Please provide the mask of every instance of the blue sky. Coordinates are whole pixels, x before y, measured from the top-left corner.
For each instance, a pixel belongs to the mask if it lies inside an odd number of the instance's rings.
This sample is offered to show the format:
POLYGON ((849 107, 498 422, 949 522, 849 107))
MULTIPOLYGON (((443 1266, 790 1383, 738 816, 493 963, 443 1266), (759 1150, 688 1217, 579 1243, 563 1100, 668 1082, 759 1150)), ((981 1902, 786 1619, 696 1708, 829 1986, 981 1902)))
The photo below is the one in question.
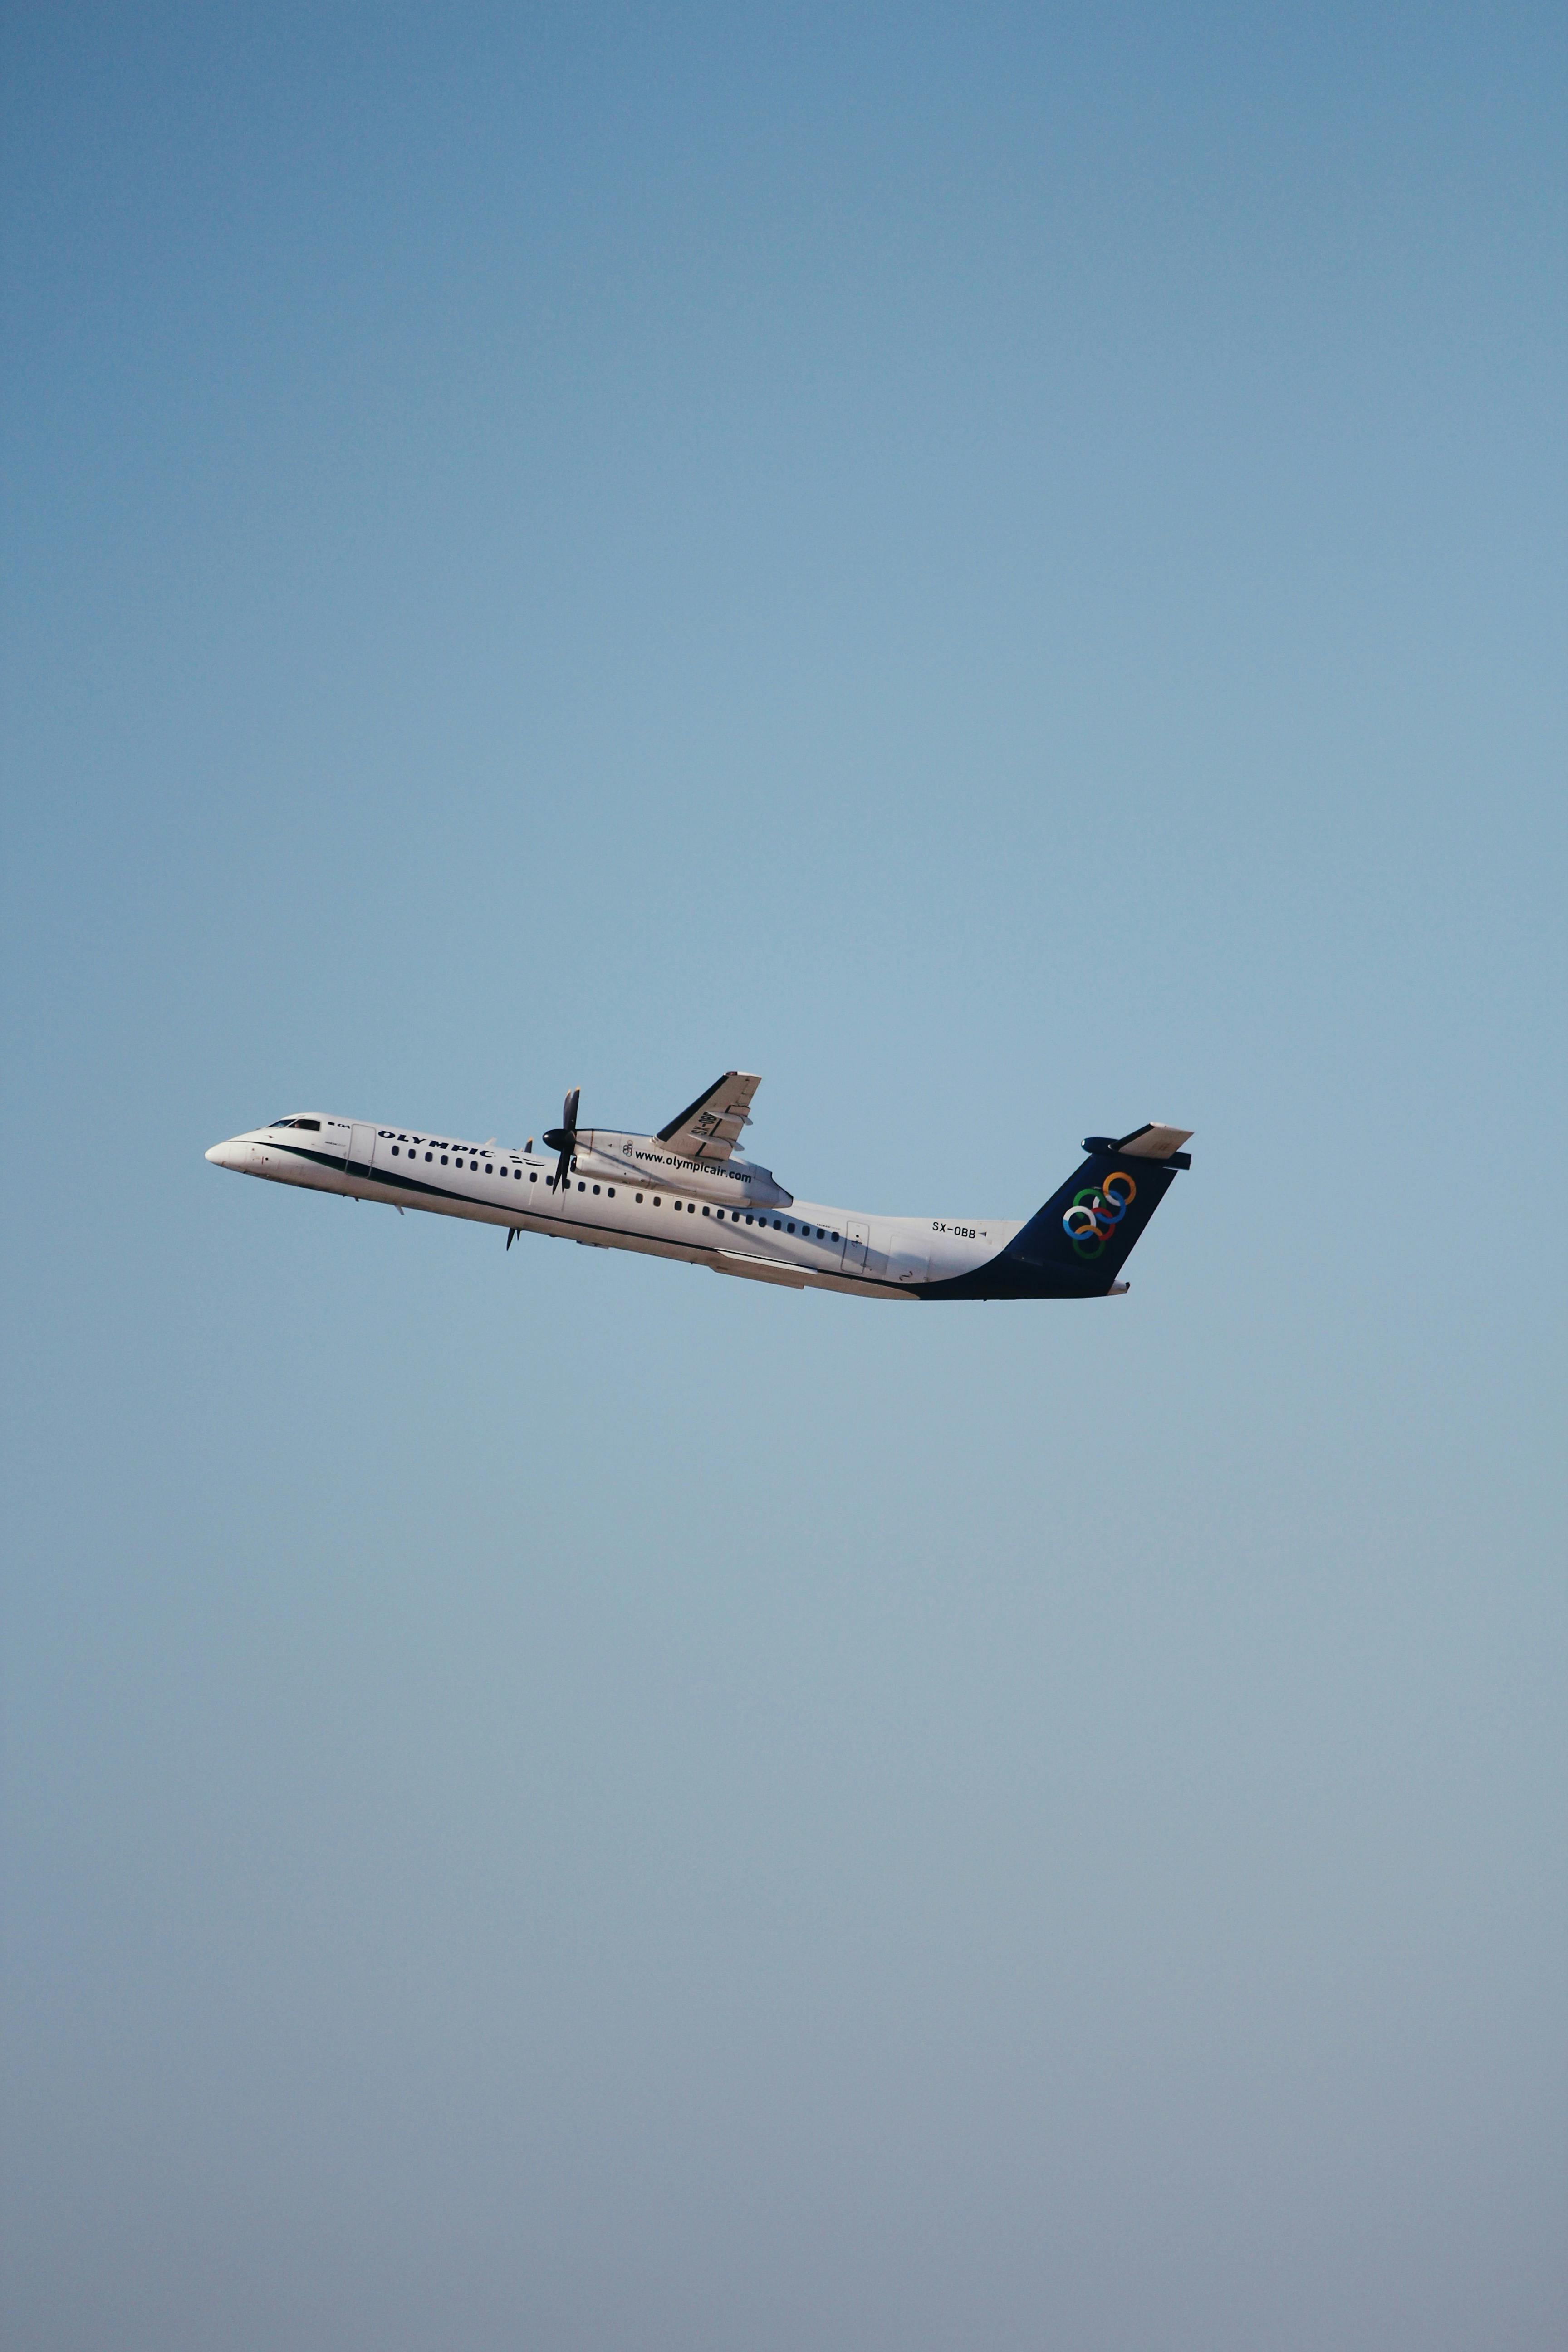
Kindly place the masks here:
POLYGON ((4 1571, 6 2336, 20 2347, 1535 2347, 1564 2327, 1563 1331, 1564 32, 1553 10, 462 9, 4 12, 4 812, 8 1559, 4 1571), (653 1127, 728 1066, 763 1071, 753 1149, 795 1190, 877 1210, 1026 1215, 1061 1181, 1086 1131, 1190 1123, 1195 1153, 1110 1306, 884 1312, 240 1184, 202 1162, 216 1138, 307 1105, 522 1140, 581 1083, 585 1118, 653 1127))

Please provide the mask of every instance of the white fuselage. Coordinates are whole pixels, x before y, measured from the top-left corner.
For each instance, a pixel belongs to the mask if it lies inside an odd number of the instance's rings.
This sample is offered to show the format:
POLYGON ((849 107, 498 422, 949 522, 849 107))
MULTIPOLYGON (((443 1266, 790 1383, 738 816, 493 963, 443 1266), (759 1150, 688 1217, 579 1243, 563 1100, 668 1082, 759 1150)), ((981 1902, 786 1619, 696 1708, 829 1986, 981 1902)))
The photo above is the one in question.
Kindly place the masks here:
POLYGON ((743 1278, 886 1298, 919 1297, 922 1286, 963 1277, 995 1256, 1021 1230, 1018 1221, 963 1222, 871 1215, 798 1200, 777 1184, 770 1172, 741 1159, 694 1160, 668 1152, 658 1138, 600 1130, 580 1136, 570 1175, 557 1196, 554 1157, 311 1113, 248 1132, 213 1147, 205 1156, 217 1165, 269 1181, 606 1247, 675 1258, 743 1278))

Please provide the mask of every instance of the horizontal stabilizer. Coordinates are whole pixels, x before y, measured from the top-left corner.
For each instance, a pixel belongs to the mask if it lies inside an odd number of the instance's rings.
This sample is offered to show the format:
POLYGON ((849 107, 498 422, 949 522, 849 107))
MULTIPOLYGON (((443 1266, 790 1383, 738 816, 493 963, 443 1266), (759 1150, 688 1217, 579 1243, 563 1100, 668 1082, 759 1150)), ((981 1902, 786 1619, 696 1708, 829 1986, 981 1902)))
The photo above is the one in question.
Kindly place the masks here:
POLYGON ((1193 1130, 1184 1130, 1158 1123, 1148 1123, 1118 1140, 1114 1149, 1121 1155, 1163 1161, 1168 1160, 1189 1140, 1193 1130))

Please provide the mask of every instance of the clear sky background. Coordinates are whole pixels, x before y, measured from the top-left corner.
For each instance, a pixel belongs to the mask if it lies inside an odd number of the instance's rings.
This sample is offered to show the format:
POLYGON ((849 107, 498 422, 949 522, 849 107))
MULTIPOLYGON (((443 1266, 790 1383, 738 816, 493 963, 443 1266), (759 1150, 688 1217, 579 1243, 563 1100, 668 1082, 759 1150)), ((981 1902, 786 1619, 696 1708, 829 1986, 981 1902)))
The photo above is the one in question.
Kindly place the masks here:
POLYGON ((1559 8, 5 8, 3 37, 5 1265, 5 2340, 18 2352, 499 2351, 965 2352, 1532 2352, 1568 2336, 1568 1864, 1563 1542, 1565 63, 1559 8), (908 1310, 794 1293, 238 1182, 201 1152, 284 1108, 320 1108, 522 1142, 580 1082, 587 1121, 654 1127, 731 1065, 763 1072, 753 1151, 795 1190, 870 1210, 1027 1215, 1072 1168, 1079 1137, 1163 1117, 1197 1131, 1118 1303, 908 1310))

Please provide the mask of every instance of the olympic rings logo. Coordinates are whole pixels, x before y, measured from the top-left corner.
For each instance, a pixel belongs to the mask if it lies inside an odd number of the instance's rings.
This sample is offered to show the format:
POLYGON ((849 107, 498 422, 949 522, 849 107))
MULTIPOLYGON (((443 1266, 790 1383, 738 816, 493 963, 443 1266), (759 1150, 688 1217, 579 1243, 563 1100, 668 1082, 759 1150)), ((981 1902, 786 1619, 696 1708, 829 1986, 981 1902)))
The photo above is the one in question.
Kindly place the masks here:
POLYGON ((1100 1185, 1079 1190, 1062 1220, 1064 1230, 1080 1260, 1090 1261, 1100 1256, 1107 1241, 1110 1239, 1136 1196, 1137 1185, 1130 1174, 1121 1170, 1108 1175, 1100 1185))

